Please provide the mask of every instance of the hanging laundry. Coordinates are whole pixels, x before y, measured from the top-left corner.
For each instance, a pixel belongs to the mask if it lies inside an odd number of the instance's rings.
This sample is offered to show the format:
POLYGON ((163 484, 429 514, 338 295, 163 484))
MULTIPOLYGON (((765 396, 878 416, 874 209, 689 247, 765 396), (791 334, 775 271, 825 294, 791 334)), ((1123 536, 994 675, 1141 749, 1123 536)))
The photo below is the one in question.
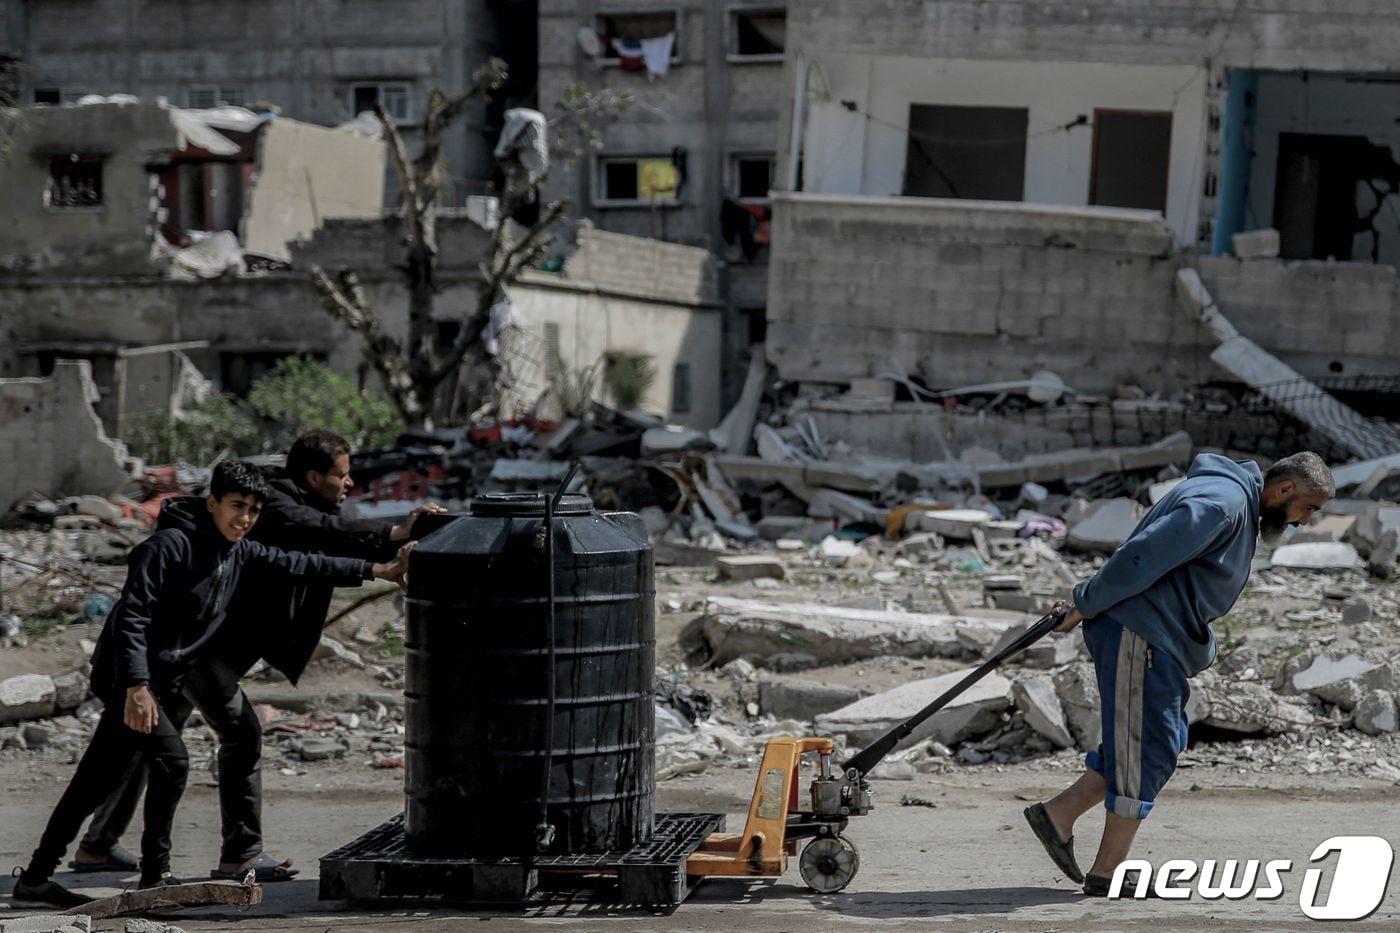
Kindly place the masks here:
POLYGON ((644 39, 640 42, 642 53, 649 78, 653 80, 659 77, 663 77, 668 73, 675 41, 675 34, 671 32, 659 37, 644 39))
POLYGON ((641 40, 613 37, 608 40, 612 47, 618 54, 622 71, 641 71, 645 67, 643 51, 643 44, 641 40))
POLYGON ((654 159, 640 162, 638 166, 638 189, 640 198, 650 200, 661 200, 674 199, 677 194, 679 176, 675 164, 668 160, 654 159))
POLYGON ((527 108, 511 108, 504 112, 504 127, 494 151, 497 160, 513 160, 518 162, 526 172, 530 183, 534 184, 544 175, 549 163, 546 118, 539 111, 527 108))
POLYGON ((766 245, 770 242, 769 229, 769 222, 771 215, 771 208, 765 205, 749 204, 741 204, 740 206, 755 218, 754 242, 761 245, 766 245))

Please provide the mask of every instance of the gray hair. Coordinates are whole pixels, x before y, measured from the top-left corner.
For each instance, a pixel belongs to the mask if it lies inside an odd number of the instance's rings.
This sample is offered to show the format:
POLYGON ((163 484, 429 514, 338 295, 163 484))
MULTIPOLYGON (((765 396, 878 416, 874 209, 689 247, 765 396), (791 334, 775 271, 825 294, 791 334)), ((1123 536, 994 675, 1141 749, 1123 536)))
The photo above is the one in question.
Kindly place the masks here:
POLYGON ((1330 469, 1318 454, 1308 451, 1303 451, 1278 460, 1268 468, 1264 475, 1265 484, 1284 481, 1290 481, 1307 494, 1324 494, 1330 498, 1335 493, 1334 480, 1330 469))

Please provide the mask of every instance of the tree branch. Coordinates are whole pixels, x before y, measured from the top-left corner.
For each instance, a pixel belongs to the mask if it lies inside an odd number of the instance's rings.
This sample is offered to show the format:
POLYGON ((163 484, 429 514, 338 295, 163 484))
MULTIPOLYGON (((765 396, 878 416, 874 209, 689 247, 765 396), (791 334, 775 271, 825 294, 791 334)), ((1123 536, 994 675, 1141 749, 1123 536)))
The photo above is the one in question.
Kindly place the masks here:
POLYGON ((404 141, 394 122, 380 104, 376 103, 372 111, 382 125, 395 168, 404 192, 406 212, 410 214, 417 213, 414 209, 418 202, 418 192, 416 180, 409 166, 410 162, 404 141))

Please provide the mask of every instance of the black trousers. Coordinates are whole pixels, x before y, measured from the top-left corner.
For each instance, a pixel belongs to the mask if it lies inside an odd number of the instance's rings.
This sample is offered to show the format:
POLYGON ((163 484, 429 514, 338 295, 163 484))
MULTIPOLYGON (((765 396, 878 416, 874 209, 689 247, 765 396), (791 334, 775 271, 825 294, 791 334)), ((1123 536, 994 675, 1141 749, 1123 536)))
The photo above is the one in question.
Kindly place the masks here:
POLYGON ((117 782, 130 771, 133 763, 143 758, 148 776, 141 850, 142 875, 149 878, 168 870, 174 814, 185 788, 188 771, 188 758, 180 732, 190 712, 188 701, 179 694, 172 697, 157 697, 158 721, 151 734, 138 733, 123 723, 125 696, 109 697, 93 735, 65 791, 51 815, 26 873, 31 881, 50 877, 85 821, 118 787, 117 782))
MULTIPOLYGON (((218 769, 222 835, 220 862, 242 862, 262 854, 262 779, 261 772, 262 730, 260 721, 240 685, 237 670, 219 659, 200 660, 185 680, 185 698, 198 708, 219 737, 218 769)), ((146 778, 146 767, 140 761, 95 813, 81 847, 94 854, 107 854, 130 825, 146 778)))

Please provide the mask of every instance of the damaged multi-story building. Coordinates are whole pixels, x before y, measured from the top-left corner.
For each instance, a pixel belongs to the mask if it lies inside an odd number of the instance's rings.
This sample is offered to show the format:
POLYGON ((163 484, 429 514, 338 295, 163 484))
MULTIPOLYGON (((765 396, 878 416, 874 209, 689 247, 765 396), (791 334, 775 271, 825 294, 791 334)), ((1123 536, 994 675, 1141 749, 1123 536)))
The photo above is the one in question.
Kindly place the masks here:
POLYGON ((886 376, 876 407, 840 426, 870 444, 908 448, 933 436, 928 392, 1054 374, 1082 393, 1118 398, 1129 441, 1114 437, 1116 420, 1082 414, 1078 443, 1134 443, 1182 426, 1142 414, 1183 390, 1213 383, 1272 384, 1297 378, 1299 393, 1317 392, 1316 383, 1364 401, 1367 379, 1393 392, 1400 369, 1400 295, 1395 266, 1400 257, 1396 108, 1400 103, 1400 28, 1371 2, 1266 4, 1203 0, 1168 4, 944 0, 879 3, 816 0, 789 6, 784 71, 787 96, 777 157, 766 353, 783 379, 836 386, 886 376), (1231 357, 1240 337, 1253 348, 1231 357))
MULTIPOLYGON (((512 74, 502 93, 469 108, 444 140, 449 202, 460 205, 466 196, 484 193, 496 173, 491 151, 500 132, 504 108, 532 104, 535 79, 535 0, 400 0, 391 7, 369 0, 239 1, 197 0, 165 5, 132 0, 45 3, 0 0, 0 106, 71 103, 90 95, 130 94, 151 102, 163 97, 173 106, 199 110, 225 105, 275 109, 286 117, 323 125, 337 125, 378 104, 390 115, 412 146, 418 141, 430 91, 459 94, 469 87, 473 70, 490 56, 503 58, 512 74), (12 102, 4 101, 7 82, 12 102)), ((386 177, 386 204, 397 203, 397 180, 391 172, 386 177)))
POLYGON ((783 2, 690 0, 665 5, 646 0, 548 1, 539 4, 539 89, 541 110, 552 114, 569 87, 578 83, 630 98, 630 106, 595 122, 600 138, 597 151, 553 174, 546 196, 570 198, 577 214, 600 229, 703 247, 716 255, 719 298, 725 309, 724 350, 721 365, 725 406, 739 396, 752 346, 763 343, 766 321, 770 236, 770 193, 776 164, 777 128, 782 111, 787 9, 783 2))

